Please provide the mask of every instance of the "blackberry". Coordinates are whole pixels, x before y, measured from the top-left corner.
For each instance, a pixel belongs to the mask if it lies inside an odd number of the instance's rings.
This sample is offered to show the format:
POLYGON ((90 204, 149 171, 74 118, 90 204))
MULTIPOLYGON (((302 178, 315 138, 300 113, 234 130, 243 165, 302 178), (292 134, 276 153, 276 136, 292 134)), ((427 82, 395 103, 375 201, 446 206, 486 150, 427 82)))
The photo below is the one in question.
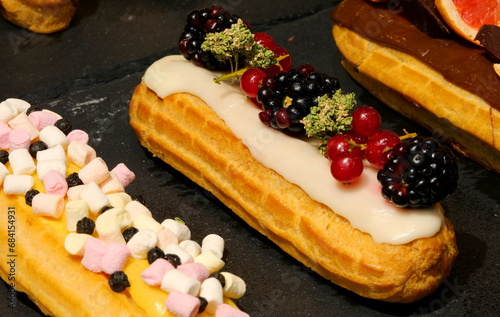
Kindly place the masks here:
POLYGON ((311 107, 317 106, 318 97, 325 95, 332 97, 339 88, 340 90, 340 84, 337 78, 326 74, 317 72, 313 66, 306 64, 296 69, 292 69, 287 72, 281 72, 275 75, 268 75, 262 82, 262 86, 258 91, 256 99, 261 104, 263 112, 258 116, 263 123, 276 129, 296 133, 304 131, 303 124, 299 122, 310 113, 311 107))
POLYGON ((377 174, 378 181, 382 184, 382 196, 392 202, 397 206, 402 207, 418 208, 430 206, 444 199, 445 197, 454 192, 458 184, 458 164, 456 158, 449 148, 441 144, 433 138, 417 136, 411 139, 407 142, 403 142, 393 147, 390 151, 389 158, 381 170, 377 174))
POLYGON ((95 222, 91 219, 87 217, 83 217, 82 219, 77 222, 77 228, 76 232, 79 233, 87 234, 92 235, 94 231, 95 227, 95 222))
POLYGON ((5 164, 9 161, 9 152, 5 150, 0 150, 0 163, 5 164))
POLYGON ((130 287, 130 283, 126 274, 122 271, 116 271, 109 276, 108 283, 110 287, 114 292, 118 292, 119 293, 123 291, 128 287, 130 287))
POLYGON ((230 70, 230 62, 221 62, 216 59, 212 53, 201 49, 201 46, 205 39, 207 33, 217 33, 229 28, 238 21, 239 17, 230 13, 222 8, 217 6, 213 6, 209 8, 194 10, 187 15, 187 20, 182 34, 180 35, 178 48, 180 53, 188 60, 190 60, 196 65, 212 70, 230 70))

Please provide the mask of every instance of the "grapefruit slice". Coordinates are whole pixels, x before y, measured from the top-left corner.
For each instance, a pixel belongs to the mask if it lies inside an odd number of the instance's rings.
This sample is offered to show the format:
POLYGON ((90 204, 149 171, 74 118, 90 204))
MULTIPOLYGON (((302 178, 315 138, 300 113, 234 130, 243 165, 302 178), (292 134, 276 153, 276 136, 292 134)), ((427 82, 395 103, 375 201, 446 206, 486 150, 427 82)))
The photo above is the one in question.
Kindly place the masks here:
POLYGON ((457 34, 470 41, 478 44, 480 43, 474 40, 474 39, 480 27, 485 24, 500 25, 500 0, 436 0, 435 4, 442 17, 451 29, 453 29, 457 34))

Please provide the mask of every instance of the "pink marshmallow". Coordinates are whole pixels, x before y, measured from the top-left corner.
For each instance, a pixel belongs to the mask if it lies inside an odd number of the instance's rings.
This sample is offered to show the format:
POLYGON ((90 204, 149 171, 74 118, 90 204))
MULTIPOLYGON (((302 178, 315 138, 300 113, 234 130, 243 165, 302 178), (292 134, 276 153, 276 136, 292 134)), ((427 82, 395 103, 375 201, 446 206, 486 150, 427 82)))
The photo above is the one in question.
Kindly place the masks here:
POLYGON ((50 170, 43 176, 43 182, 46 193, 56 195, 65 196, 68 190, 68 184, 64 176, 59 171, 55 170, 50 170))
POLYGON ((120 163, 111 170, 115 172, 123 186, 125 188, 135 179, 135 175, 124 163, 120 163))
POLYGON ((222 304, 217 307, 215 314, 216 317, 249 317, 250 315, 227 304, 222 304))
POLYGON ((9 140, 9 135, 11 131, 11 129, 5 122, 1 121, 0 122, 0 149, 9 149, 10 145, 9 140))
POLYGON ((29 149, 29 147, 31 140, 29 133, 25 130, 20 128, 15 128, 17 129, 12 129, 9 134, 9 150, 12 151, 18 149, 29 149))
POLYGON ((94 182, 99 185, 108 178, 109 178, 110 174, 107 166, 105 162, 102 158, 98 157, 91 161, 80 170, 78 174, 80 178, 84 184, 88 184, 94 182))
POLYGON ((173 243, 177 244, 179 243, 178 238, 171 230, 165 228, 157 232, 158 239, 158 243, 157 244, 160 249, 165 249, 169 244, 173 243))
POLYGON ((174 290, 170 292, 168 297, 166 301, 166 307, 167 311, 172 312, 175 316, 180 317, 191 317, 195 316, 198 312, 200 305, 200 300, 195 296, 188 294, 183 293, 179 291, 174 290))
POLYGON ((36 214, 58 218, 62 215, 65 205, 63 196, 47 194, 45 193, 39 193, 35 195, 32 201, 32 210, 34 214, 36 214))
POLYGON ((99 185, 104 193, 107 194, 122 192, 126 191, 125 190, 122 184, 115 173, 112 171, 109 172, 110 177, 104 181, 99 185))
POLYGON ((178 270, 193 278, 197 279, 198 281, 202 282, 209 277, 210 274, 206 266, 200 263, 194 262, 192 263, 188 263, 182 264, 177 267, 178 270))
POLYGON ((68 133, 67 137, 69 142, 76 141, 83 142, 81 143, 88 144, 89 139, 89 135, 84 131, 79 129, 75 129, 68 133))
POLYGON ((146 269, 141 273, 141 277, 146 284, 153 286, 157 286, 161 285, 162 277, 170 270, 175 268, 168 260, 162 258, 158 258, 146 269))
POLYGON ((81 262, 82 266, 89 270, 93 272, 98 273, 102 272, 101 265, 101 260, 106 252, 107 250, 107 244, 101 240, 96 238, 91 237, 86 240, 84 253, 81 262))
POLYGON ((130 251, 128 247, 124 244, 116 242, 111 241, 108 245, 107 249, 101 259, 101 267, 102 271, 108 274, 111 274, 117 271, 122 270, 127 260, 130 255, 130 251))
POLYGON ((52 125, 54 125, 57 120, 59 119, 57 115, 54 113, 47 111, 33 111, 35 112, 31 112, 28 116, 29 119, 38 130, 41 130, 46 127, 52 125))

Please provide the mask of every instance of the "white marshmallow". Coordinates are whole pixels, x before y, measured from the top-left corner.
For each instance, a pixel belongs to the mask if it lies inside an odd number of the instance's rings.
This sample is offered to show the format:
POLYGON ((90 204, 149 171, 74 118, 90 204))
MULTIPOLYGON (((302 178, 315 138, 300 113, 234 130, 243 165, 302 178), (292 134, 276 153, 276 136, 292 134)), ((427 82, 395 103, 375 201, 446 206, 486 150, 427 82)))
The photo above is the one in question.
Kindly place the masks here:
POLYGON ((39 136, 40 140, 46 143, 49 148, 56 147, 54 146, 61 145, 65 150, 68 146, 68 142, 69 143, 66 135, 58 128, 55 126, 51 125, 44 128, 40 131, 39 136))
POLYGON ((194 258, 194 262, 196 263, 200 263, 206 266, 210 274, 211 274, 218 271, 223 268, 225 264, 223 260, 222 260, 212 251, 206 251, 194 258))
POLYGON ((130 225, 131 221, 129 214, 122 208, 111 208, 97 217, 95 224, 96 226, 96 230, 101 238, 104 240, 117 242, 125 244, 125 240, 122 234, 122 229, 130 225))
POLYGON ((43 161, 38 161, 36 165, 36 169, 37 173, 39 179, 43 181, 43 180, 45 176, 50 170, 54 170, 58 171, 61 175, 66 175, 67 169, 66 162, 62 160, 45 160, 43 161))
POLYGON ((2 121, 6 123, 17 115, 19 112, 18 110, 12 102, 9 102, 9 99, 6 100, 0 103, 0 121, 2 121))
POLYGON ((94 182, 90 182, 89 184, 86 184, 84 188, 80 192, 80 199, 84 200, 89 204, 89 209, 94 215, 98 215, 103 208, 109 205, 109 201, 105 194, 102 191, 98 185, 94 182))
POLYGON ((199 296, 205 298, 208 303, 206 309, 207 313, 213 314, 218 306, 223 303, 223 289, 220 281, 213 277, 210 277, 202 282, 200 289, 199 296))
POLYGON ((69 187, 66 196, 67 194, 68 201, 80 200, 80 192, 84 189, 86 185, 77 185, 75 186, 69 187))
POLYGON ((165 219, 161 224, 166 228, 170 230, 178 237, 179 241, 187 240, 191 239, 191 234, 190 230, 185 224, 180 222, 173 219, 165 219))
POLYGON ((86 165, 97 157, 96 152, 92 147, 85 143, 78 141, 73 141, 68 144, 67 152, 69 159, 75 164, 80 167, 82 167, 86 165))
POLYGON ((148 208, 138 201, 136 200, 131 200, 125 207, 125 208, 130 214, 133 220, 134 219, 139 215, 143 214, 147 216, 152 217, 152 213, 151 212, 148 208))
POLYGON ((121 182, 115 172, 109 171, 109 177, 101 183, 99 185, 104 193, 107 194, 115 193, 120 192, 124 192, 125 190, 121 182))
POLYGON ((69 254, 74 255, 83 256, 85 248, 85 244, 88 238, 92 236, 89 236, 91 235, 72 232, 70 232, 66 237, 65 239, 64 246, 66 250, 69 254))
POLYGON ((245 281, 241 278, 240 277, 228 272, 221 272, 220 274, 224 277, 224 281, 225 281, 223 289, 224 296, 234 299, 238 299, 240 298, 245 294, 246 290, 246 285, 245 281))
POLYGON ((132 199, 130 195, 124 192, 120 192, 116 193, 108 194, 105 196, 107 197, 109 201, 109 205, 115 207, 125 208, 125 207, 132 199))
POLYGON ((145 259, 149 251, 156 246, 157 242, 157 236, 156 232, 150 229, 139 230, 127 243, 127 247, 128 246, 131 252, 132 257, 139 259, 145 259))
POLYGON ((4 101, 1 104, 5 103, 12 107, 16 109, 17 113, 24 112, 26 112, 31 106, 31 104, 24 100, 16 98, 9 98, 4 101))
POLYGON ((176 269, 171 269, 164 275, 161 284, 161 289, 167 292, 172 292, 170 291, 176 290, 183 293, 193 295, 191 296, 196 296, 199 292, 201 285, 201 283, 197 280, 176 269))
POLYGON ((66 227, 68 231, 77 231, 77 224, 81 219, 85 217, 89 217, 89 207, 87 203, 83 200, 73 200, 67 202, 65 206, 66 223, 66 227))
POLYGON ((171 243, 173 243, 178 244, 178 240, 177 236, 168 229, 164 228, 163 229, 157 232, 158 237, 158 241, 157 245, 160 249, 164 249, 171 243))
POLYGON ((33 140, 39 136, 39 131, 37 128, 23 111, 13 118, 8 122, 9 126, 13 129, 22 129, 26 131, 29 135, 31 140, 33 140))
POLYGON ((43 161, 57 161, 61 160, 65 162, 65 165, 67 165, 66 160, 66 153, 64 149, 61 145, 58 145, 53 147, 42 151, 38 151, 36 155, 36 159, 38 162, 43 161))
POLYGON ((5 177, 10 174, 10 172, 4 164, 0 162, 0 185, 2 185, 5 177))
POLYGON ((220 258, 224 257, 223 256, 224 246, 225 244, 224 239, 220 236, 216 234, 208 234, 202 241, 202 252, 211 251, 212 251, 220 258))
POLYGON ((98 157, 90 162, 86 165, 78 172, 79 177, 85 185, 91 182, 94 182, 99 185, 108 178, 109 178, 110 174, 107 166, 105 162, 102 158, 98 157))
POLYGON ((30 175, 14 175, 10 174, 5 176, 3 184, 5 194, 10 195, 25 195, 27 191, 29 191, 34 185, 34 178, 30 175))
POLYGON ((39 193, 33 197, 32 204, 32 208, 33 214, 37 214, 51 217, 55 218, 59 218, 61 216, 64 209, 64 197, 59 195, 55 195, 43 193, 39 193))
POLYGON ((189 253, 194 258, 195 258, 202 253, 202 249, 198 242, 191 240, 185 240, 179 243, 180 248, 181 247, 189 253))
POLYGON ((164 227, 152 217, 145 214, 140 214, 135 217, 132 222, 132 226, 133 226, 139 230, 148 229, 150 229, 156 232, 158 232, 164 229, 164 227))
POLYGON ((111 220, 114 223, 120 228, 120 230, 125 228, 131 225, 132 221, 129 214, 128 213, 125 209, 118 207, 114 207, 110 209, 109 209, 100 215, 98 216, 97 221, 107 219, 111 220))
POLYGON ((166 254, 174 254, 178 256, 180 258, 181 264, 192 263, 194 260, 190 253, 189 253, 177 244, 173 243, 171 243, 162 251, 166 254))
POLYGON ((35 163, 32 157, 27 149, 17 149, 9 153, 9 159, 10 165, 14 175, 30 175, 34 173, 36 169, 35 163))

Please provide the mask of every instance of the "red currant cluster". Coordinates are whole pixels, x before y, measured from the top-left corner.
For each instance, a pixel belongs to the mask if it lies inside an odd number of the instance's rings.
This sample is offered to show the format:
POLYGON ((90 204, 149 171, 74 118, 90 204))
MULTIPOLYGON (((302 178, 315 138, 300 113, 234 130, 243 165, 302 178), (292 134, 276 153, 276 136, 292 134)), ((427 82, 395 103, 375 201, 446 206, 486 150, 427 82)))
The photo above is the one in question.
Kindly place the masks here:
POLYGON ((387 130, 380 130, 381 118, 379 114, 373 107, 363 106, 356 109, 352 114, 352 129, 346 133, 333 136, 328 142, 326 146, 326 156, 331 162, 331 172, 334 178, 343 183, 351 183, 358 179, 361 175, 364 168, 363 161, 364 157, 370 164, 379 169, 383 167, 388 158, 388 154, 395 145, 401 142, 400 137, 394 132, 387 130))

